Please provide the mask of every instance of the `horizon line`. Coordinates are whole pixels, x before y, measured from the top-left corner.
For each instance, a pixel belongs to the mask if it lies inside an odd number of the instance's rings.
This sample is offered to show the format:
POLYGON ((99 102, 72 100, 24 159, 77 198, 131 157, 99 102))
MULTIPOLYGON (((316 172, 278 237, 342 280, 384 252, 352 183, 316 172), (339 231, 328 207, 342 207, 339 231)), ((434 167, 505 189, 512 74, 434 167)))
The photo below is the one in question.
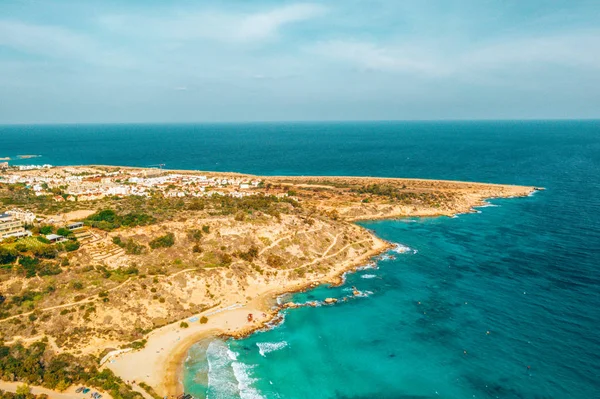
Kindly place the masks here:
POLYGON ((231 125, 254 124, 302 124, 325 123, 378 123, 417 122, 538 122, 561 121, 600 121, 600 117, 580 118, 562 118, 559 117, 555 118, 475 118, 471 119, 461 118, 419 119, 368 119, 346 120, 275 120, 249 121, 192 121, 170 122, 24 122, 4 123, 0 122, 0 127, 29 126, 49 126, 112 125, 231 125))

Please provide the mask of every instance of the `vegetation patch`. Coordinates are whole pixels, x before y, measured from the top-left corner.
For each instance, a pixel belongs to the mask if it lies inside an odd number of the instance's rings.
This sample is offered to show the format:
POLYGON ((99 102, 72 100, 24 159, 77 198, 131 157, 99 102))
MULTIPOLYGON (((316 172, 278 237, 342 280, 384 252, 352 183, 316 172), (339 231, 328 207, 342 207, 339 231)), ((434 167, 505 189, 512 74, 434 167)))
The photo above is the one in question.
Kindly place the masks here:
POLYGON ((156 238, 151 241, 150 241, 149 245, 152 249, 163 248, 167 248, 173 246, 175 242, 174 234, 172 233, 168 233, 164 235, 156 238))
POLYGON ((119 214, 111 209, 105 209, 91 215, 85 219, 86 224, 99 229, 109 231, 113 230, 122 226, 127 227, 131 227, 147 225, 154 223, 155 219, 154 217, 145 213, 138 213, 132 212, 125 214, 119 214))

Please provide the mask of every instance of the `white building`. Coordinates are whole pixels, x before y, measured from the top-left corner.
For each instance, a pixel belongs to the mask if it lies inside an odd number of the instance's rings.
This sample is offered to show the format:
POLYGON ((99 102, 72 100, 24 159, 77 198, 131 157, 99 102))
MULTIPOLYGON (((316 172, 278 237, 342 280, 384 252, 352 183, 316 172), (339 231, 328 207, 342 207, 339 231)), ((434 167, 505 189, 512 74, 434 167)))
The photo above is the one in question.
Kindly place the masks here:
POLYGON ((6 210, 6 214, 10 215, 15 219, 27 224, 30 224, 34 222, 36 218, 35 214, 32 212, 15 208, 7 211, 6 210))

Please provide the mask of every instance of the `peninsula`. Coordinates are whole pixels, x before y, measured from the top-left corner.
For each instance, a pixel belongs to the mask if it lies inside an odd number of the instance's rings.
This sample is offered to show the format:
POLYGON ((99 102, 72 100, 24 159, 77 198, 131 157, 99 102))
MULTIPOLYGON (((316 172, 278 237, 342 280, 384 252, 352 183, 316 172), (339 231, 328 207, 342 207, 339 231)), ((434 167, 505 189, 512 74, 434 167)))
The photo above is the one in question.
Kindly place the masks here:
POLYGON ((327 283, 338 284, 343 273, 363 265, 392 246, 361 227, 354 221, 391 218, 447 216, 470 212, 489 198, 526 196, 535 191, 534 187, 434 180, 363 177, 285 177, 108 166, 80 166, 26 170, 8 169, 0 173, 0 336, 3 341, 0 357, 0 373, 4 378, 60 390, 81 382, 97 387, 113 398, 160 397, 183 392, 177 377, 185 353, 194 342, 208 335, 243 336, 273 321, 280 309, 274 300, 278 295, 327 283), (38 357, 39 374, 25 370, 9 371, 9 357, 38 357), (56 362, 70 362, 70 367, 59 373, 52 368, 56 362))

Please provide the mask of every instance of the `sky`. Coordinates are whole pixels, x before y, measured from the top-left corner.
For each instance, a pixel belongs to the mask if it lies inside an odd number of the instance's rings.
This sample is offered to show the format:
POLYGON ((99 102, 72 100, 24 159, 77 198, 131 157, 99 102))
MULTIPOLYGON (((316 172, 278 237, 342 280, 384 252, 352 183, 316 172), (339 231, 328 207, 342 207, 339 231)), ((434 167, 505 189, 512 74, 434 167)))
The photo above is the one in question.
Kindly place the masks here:
POLYGON ((335 0, 323 1, 249 0, 0 0, 0 123, 131 123, 357 120, 516 119, 575 118, 600 118, 600 0, 335 0))

